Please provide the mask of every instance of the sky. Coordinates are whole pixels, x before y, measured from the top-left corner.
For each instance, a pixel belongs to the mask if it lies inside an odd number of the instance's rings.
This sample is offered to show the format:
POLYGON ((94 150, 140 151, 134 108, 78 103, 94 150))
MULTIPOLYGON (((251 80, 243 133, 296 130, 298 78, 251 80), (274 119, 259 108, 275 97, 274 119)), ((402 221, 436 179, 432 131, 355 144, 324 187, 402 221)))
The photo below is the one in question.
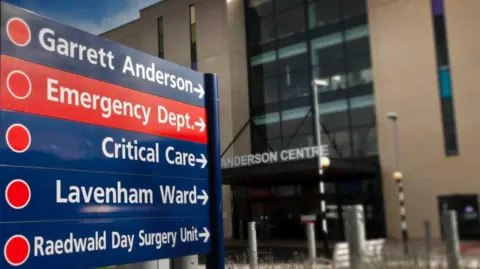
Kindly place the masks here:
POLYGON ((136 19, 139 17, 139 10, 150 5, 162 1, 160 0, 1 0, 26 9, 54 20, 97 35, 104 32, 112 29, 136 19))

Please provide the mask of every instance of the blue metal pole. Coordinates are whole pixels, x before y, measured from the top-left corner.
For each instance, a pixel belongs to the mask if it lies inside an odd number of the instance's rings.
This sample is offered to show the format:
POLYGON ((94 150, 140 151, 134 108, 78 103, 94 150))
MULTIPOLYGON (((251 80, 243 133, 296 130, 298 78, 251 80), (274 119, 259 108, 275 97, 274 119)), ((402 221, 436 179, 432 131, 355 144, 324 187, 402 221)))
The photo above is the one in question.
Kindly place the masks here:
POLYGON ((225 269, 224 235, 223 215, 222 194, 221 155, 220 142, 219 111, 218 84, 218 78, 216 74, 205 74, 205 92, 207 116, 208 148, 209 170, 210 208, 211 251, 207 256, 207 269, 225 269))

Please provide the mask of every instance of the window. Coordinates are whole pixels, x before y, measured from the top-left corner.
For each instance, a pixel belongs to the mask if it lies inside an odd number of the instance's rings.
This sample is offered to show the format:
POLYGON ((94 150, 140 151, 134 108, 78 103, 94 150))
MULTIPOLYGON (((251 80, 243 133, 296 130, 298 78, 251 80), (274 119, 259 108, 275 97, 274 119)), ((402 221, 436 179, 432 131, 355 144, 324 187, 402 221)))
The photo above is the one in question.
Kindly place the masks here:
POLYGON ((163 17, 159 17, 157 20, 158 36, 158 54, 159 58, 164 58, 164 41, 163 22, 163 17))
POLYGON ((273 1, 271 0, 249 0, 249 12, 252 17, 263 17, 267 16, 271 14, 273 10, 273 1))
POLYGON ((275 39, 274 26, 274 20, 271 16, 266 18, 253 18, 250 22, 252 26, 249 33, 249 43, 252 45, 262 44, 270 42, 275 39))
POLYGON ((252 97, 252 106, 261 106, 265 104, 273 103, 278 101, 278 86, 276 77, 267 78, 259 77, 252 77, 252 89, 251 93, 252 97))
POLYGON ((276 24, 275 22, 277 33, 277 38, 283 38, 291 36, 295 34, 300 33, 305 31, 305 27, 304 10, 303 6, 286 11, 282 12, 283 13, 276 14, 276 24))
POLYGON ((458 155, 458 148, 456 126, 455 115, 453 101, 452 86, 450 70, 448 48, 447 34, 445 25, 444 6, 444 0, 431 0, 431 6, 432 16, 434 23, 434 31, 435 45, 437 60, 438 79, 439 85, 439 92, 441 108, 444 142, 445 152, 447 156, 458 155))
POLYGON ((366 4, 367 0, 344 0, 344 10, 343 14, 345 19, 347 19, 366 14, 366 4))
POLYGON ((375 119, 375 106, 373 92, 373 74, 371 64, 369 27, 366 21, 366 0, 247 0, 246 20, 248 36, 247 40, 249 63, 250 102, 251 114, 256 127, 252 129, 252 152, 262 152, 270 148, 281 149, 311 146, 315 141, 311 108, 312 79, 324 79, 329 85, 318 88, 322 126, 322 142, 329 146, 329 152, 334 157, 345 158, 361 155, 378 155, 375 119))
POLYGON ((303 69, 305 70, 300 70, 294 71, 279 75, 279 91, 281 95, 282 100, 286 100, 309 96, 310 88, 310 82, 309 78, 308 69, 303 69))
POLYGON ((303 0, 275 0, 275 9, 277 12, 292 8, 303 4, 303 0))
POLYGON ((308 11, 309 9, 309 28, 312 29, 320 27, 339 22, 341 14, 341 1, 335 0, 319 0, 309 4, 308 11))
POLYGON ((196 36, 197 38, 196 25, 196 16, 195 5, 191 5, 190 8, 190 40, 191 60, 191 68, 194 70, 198 70, 197 61, 197 43, 196 36))

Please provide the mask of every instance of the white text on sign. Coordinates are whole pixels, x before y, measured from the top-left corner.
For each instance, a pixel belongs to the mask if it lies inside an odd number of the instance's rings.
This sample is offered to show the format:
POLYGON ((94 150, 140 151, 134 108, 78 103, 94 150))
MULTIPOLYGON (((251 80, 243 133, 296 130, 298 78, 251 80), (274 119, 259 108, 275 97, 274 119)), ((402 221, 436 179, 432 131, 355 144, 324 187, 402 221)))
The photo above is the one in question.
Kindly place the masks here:
POLYGON ((168 146, 166 150, 165 155, 167 162, 172 165, 189 166, 193 167, 197 166, 201 166, 201 170, 205 168, 208 162, 204 154, 200 154, 200 156, 196 156, 195 154, 186 152, 178 151, 172 146, 168 146))
POLYGON ((159 105, 158 108, 158 122, 163 124, 167 123, 171 126, 174 126, 179 133, 183 128, 192 129, 192 130, 196 129, 200 132, 204 132, 206 126, 204 121, 201 117, 196 121, 192 124, 190 116, 188 112, 183 114, 178 113, 168 112, 167 108, 163 106, 159 105))
POLYGON ((132 252, 136 248, 154 248, 158 250, 164 248, 168 248, 172 249, 178 246, 178 243, 185 244, 198 242, 203 243, 207 243, 210 236, 209 230, 205 227, 198 228, 196 227, 181 227, 177 230, 161 232, 148 232, 144 230, 140 230, 135 234, 123 234, 117 231, 113 231, 109 233, 105 231, 97 231, 90 236, 77 237, 74 233, 70 233, 67 237, 55 239, 48 239, 42 236, 35 236, 33 239, 33 256, 37 257, 48 256, 56 256, 90 252, 94 252, 119 249, 120 250, 125 250, 126 253, 132 252))
POLYGON ((160 185, 158 193, 149 188, 126 188, 122 186, 122 182, 118 181, 113 186, 97 186, 65 185, 62 180, 58 179, 55 186, 56 192, 56 203, 63 204, 154 204, 156 196, 159 194, 161 204, 195 205, 200 204, 204 206, 208 203, 209 197, 206 190, 197 188, 196 184, 189 188, 181 188, 171 185, 160 185))
MULTIPOLYGON (((73 88, 62 82, 58 79, 51 78, 47 78, 47 100, 50 102, 68 105, 78 107, 87 110, 99 111, 102 118, 109 119, 114 116, 118 116, 135 119, 141 121, 142 125, 146 126, 150 123, 150 119, 152 115, 152 108, 148 105, 112 98, 98 94, 93 94, 88 91, 92 89, 85 89, 81 90, 73 88)), ((167 124, 173 127, 177 132, 181 132, 185 128, 193 130, 202 133, 205 131, 206 126, 204 118, 200 117, 193 119, 188 112, 182 113, 176 113, 169 111, 166 106, 157 105, 157 122, 161 124, 167 124)))
MULTIPOLYGON (((61 56, 66 56, 79 61, 85 61, 92 65, 112 70, 116 70, 116 62, 118 59, 111 51, 107 51, 103 48, 96 48, 87 46, 76 42, 70 41, 60 36, 53 30, 49 28, 42 28, 38 34, 38 39, 41 46, 44 50, 57 54, 61 56)), ((174 74, 169 73, 161 70, 153 63, 146 65, 139 63, 134 63, 131 56, 124 56, 121 72, 143 80, 158 84, 163 85, 181 92, 185 92, 196 96, 200 99, 204 97, 205 92, 201 84, 195 85, 193 81, 174 74)))
MULTIPOLYGON (((101 146, 103 155, 110 159, 118 159, 134 161, 138 161, 152 163, 161 163, 160 147, 158 143, 154 143, 150 145, 139 145, 138 140, 128 141, 123 137, 119 142, 112 137, 107 137, 103 139, 101 146)), ((173 165, 180 166, 199 167, 203 169, 207 166, 208 162, 206 156, 202 153, 197 155, 193 153, 177 150, 172 146, 168 146, 165 150, 165 154, 162 154, 165 158, 166 163, 173 165)))

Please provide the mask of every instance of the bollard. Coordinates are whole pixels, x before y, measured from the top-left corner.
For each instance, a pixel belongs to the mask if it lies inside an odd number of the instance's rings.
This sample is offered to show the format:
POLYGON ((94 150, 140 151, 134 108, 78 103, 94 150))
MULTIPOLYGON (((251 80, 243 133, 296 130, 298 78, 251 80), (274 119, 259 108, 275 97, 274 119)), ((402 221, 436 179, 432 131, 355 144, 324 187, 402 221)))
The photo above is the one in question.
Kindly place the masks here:
POLYGON ((427 268, 430 268, 431 266, 431 254, 432 250, 431 233, 431 225, 430 221, 426 220, 424 224, 425 226, 425 244, 426 250, 425 248, 426 254, 426 260, 427 268))
POLYGON ((447 263, 449 269, 460 269, 460 251, 458 231, 458 227, 456 213, 456 212, 452 210, 450 211, 444 211, 442 219, 445 231, 446 247, 447 263))
POLYGON ((313 222, 307 222, 306 225, 306 231, 308 246, 308 257, 311 264, 315 264, 316 258, 316 248, 315 231, 315 227, 313 222))
POLYGON ((172 260, 173 269, 197 269, 198 267, 198 255, 190 255, 192 256, 187 256, 176 258, 172 260))
POLYGON ((365 226, 363 212, 363 207, 360 205, 356 205, 354 206, 349 206, 345 207, 345 232, 348 245, 349 253, 349 261, 351 269, 357 269, 361 268, 363 260, 364 253, 365 237, 365 226))
POLYGON ((248 225, 248 240, 250 267, 250 269, 257 269, 258 267, 258 259, 257 244, 256 229, 255 222, 249 222, 248 225))

